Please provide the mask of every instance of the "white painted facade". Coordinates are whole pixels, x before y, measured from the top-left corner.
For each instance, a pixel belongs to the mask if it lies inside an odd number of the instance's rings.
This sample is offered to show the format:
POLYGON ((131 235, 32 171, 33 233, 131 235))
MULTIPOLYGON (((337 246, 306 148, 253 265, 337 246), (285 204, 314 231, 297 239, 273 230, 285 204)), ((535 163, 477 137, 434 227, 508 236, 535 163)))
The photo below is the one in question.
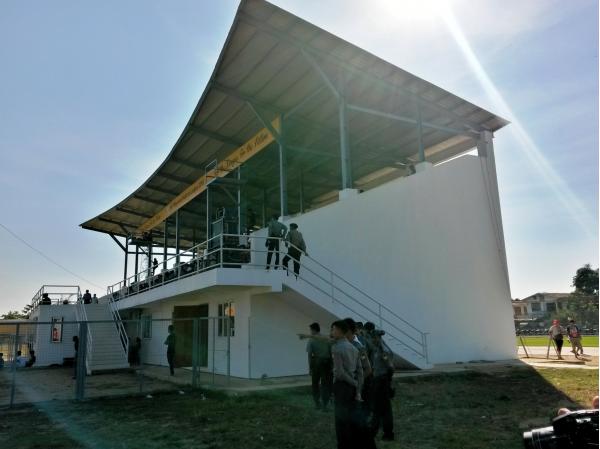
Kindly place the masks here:
MULTIPOLYGON (((304 236, 309 255, 356 286, 428 335, 429 362, 434 364, 474 360, 502 360, 516 357, 511 301, 493 162, 477 156, 464 156, 434 167, 426 167, 410 177, 400 178, 358 195, 344 195, 340 201, 304 214, 286 219, 286 224, 296 222, 304 236)), ((219 303, 234 301, 236 312, 235 336, 230 339, 231 363, 230 372, 233 376, 257 378, 303 374, 307 373, 305 345, 295 334, 305 332, 312 321, 319 321, 325 331, 336 317, 352 316, 356 319, 378 321, 370 304, 350 304, 359 315, 353 315, 342 296, 335 301, 303 281, 285 277, 281 272, 267 272, 263 269, 265 253, 253 252, 251 262, 257 266, 238 269, 214 269, 116 302, 121 310, 135 308, 155 318, 171 319, 174 305, 209 304, 209 316, 216 317, 219 303)), ((169 323, 165 320, 165 326, 154 328, 151 338, 143 339, 143 358, 157 364, 166 364, 165 340, 169 323)), ((215 337, 215 373, 227 373, 226 337, 215 337)), ((212 323, 209 328, 209 362, 206 370, 212 371, 212 323)), ((264 251, 264 240, 252 239, 253 249, 264 251)), ((256 232, 255 236, 265 236, 265 229, 256 232)))
POLYGON ((21 326, 21 332, 29 332, 31 336, 30 341, 33 341, 33 348, 36 354, 36 366, 62 365, 65 358, 71 358, 75 357, 74 344, 71 337, 78 334, 78 324, 63 324, 62 329, 62 337, 59 342, 52 341, 52 326, 49 324, 34 324, 41 323, 51 322, 53 318, 67 322, 73 322, 77 320, 76 315, 76 304, 54 304, 52 305, 40 305, 33 312, 30 318, 32 324, 21 326))

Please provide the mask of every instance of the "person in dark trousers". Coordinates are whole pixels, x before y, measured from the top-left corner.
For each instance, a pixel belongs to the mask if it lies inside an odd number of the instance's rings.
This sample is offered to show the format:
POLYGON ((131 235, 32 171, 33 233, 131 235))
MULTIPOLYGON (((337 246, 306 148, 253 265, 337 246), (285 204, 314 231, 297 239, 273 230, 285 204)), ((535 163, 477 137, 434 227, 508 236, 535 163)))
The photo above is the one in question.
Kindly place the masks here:
POLYGON ((374 438, 381 426, 383 429, 383 435, 382 440, 387 441, 394 441, 393 416, 391 401, 393 394, 392 381, 393 371, 393 355, 387 346, 383 344, 382 336, 384 332, 380 330, 376 330, 372 332, 371 341, 371 355, 373 371, 373 377, 371 383, 371 388, 370 399, 372 410, 371 428, 374 438))
POLYGON ((167 347, 167 358, 169 366, 171 376, 174 376, 174 360, 175 354, 176 336, 174 332, 174 326, 169 324, 168 329, 168 335, 164 343, 167 347))
POLYGON ((83 303, 86 304, 91 304, 92 302, 92 297, 89 291, 90 290, 86 290, 85 294, 83 296, 83 303))
POLYGON ((73 336, 72 339, 74 346, 75 355, 74 356, 74 364, 73 379, 76 379, 77 375, 78 352, 79 346, 79 337, 77 336, 73 336))
POLYGON ((290 223, 290 230, 285 237, 286 245, 288 248, 288 254, 283 258, 282 263, 286 270, 286 272, 289 272, 288 265, 290 259, 294 260, 293 261, 294 273, 297 279, 299 274, 300 266, 300 259, 302 252, 306 253, 306 246, 302 234, 297 230, 299 226, 295 223, 290 223))
POLYGON ((375 446, 373 435, 369 424, 371 416, 371 406, 370 397, 372 378, 372 367, 368 355, 366 347, 358 340, 356 322, 351 318, 347 318, 343 320, 348 326, 348 332, 346 336, 348 340, 359 352, 359 362, 361 366, 363 377, 362 388, 359 389, 360 395, 360 401, 354 412, 354 421, 356 428, 357 439, 360 441, 360 447, 364 449, 369 449, 375 446))
POLYGON ((268 248, 266 269, 268 270, 270 266, 272 258, 273 252, 275 252, 275 269, 277 269, 279 265, 279 254, 280 244, 279 246, 280 239, 284 238, 287 231, 287 227, 283 224, 278 221, 278 216, 273 214, 270 221, 268 224, 268 237, 264 245, 268 248))
POLYGON ((155 258, 153 259, 152 268, 152 274, 154 277, 155 273, 155 272, 159 265, 157 258, 155 258))
POLYGON ((337 449, 367 449, 362 443, 354 417, 357 403, 360 399, 360 391, 362 387, 363 375, 358 350, 348 341, 347 336, 349 329, 348 325, 343 319, 332 323, 332 333, 335 343, 332 347, 333 371, 333 389, 335 404, 335 424, 337 444, 337 449))
POLYGON ((141 351, 142 343, 140 338, 136 337, 135 341, 131 345, 128 356, 128 361, 131 367, 138 366, 142 363, 140 362, 141 356, 141 351))
POLYGON ((327 410, 331 393, 332 371, 331 344, 327 336, 320 335, 320 324, 315 322, 310 325, 310 329, 311 337, 307 343, 307 349, 309 367, 312 383, 312 395, 317 409, 327 410))
POLYGON ((35 364, 36 360, 35 351, 31 349, 29 354, 30 354, 29 358, 25 364, 25 367, 31 367, 35 364))

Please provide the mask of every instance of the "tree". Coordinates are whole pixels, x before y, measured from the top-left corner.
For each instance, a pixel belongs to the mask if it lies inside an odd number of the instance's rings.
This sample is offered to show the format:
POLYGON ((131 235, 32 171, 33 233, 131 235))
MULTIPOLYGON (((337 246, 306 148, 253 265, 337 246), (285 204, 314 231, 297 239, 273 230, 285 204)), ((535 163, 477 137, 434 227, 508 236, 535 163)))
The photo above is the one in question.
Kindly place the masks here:
POLYGON ((575 294, 592 295, 598 295, 599 283, 599 273, 598 269, 594 270, 591 268, 590 264, 586 264, 577 270, 576 274, 573 278, 572 286, 575 286, 575 294))
POLYGON ((1 319, 7 320, 16 319, 26 319, 27 317, 28 316, 17 311, 9 311, 8 313, 1 315, 1 319))

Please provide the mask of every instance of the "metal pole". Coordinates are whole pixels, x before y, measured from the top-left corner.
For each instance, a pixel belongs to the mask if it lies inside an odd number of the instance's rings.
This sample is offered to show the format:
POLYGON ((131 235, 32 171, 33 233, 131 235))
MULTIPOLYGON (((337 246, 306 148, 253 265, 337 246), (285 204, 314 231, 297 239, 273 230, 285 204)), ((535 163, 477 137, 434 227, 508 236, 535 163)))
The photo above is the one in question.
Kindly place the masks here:
POLYGON ((266 212, 267 194, 266 189, 263 189, 262 194, 262 227, 265 227, 266 225, 266 212))
POLYGON ((138 269, 139 256, 139 246, 140 245, 136 244, 135 263, 135 282, 137 283, 139 279, 138 276, 139 267, 138 269))
POLYGON ((180 258, 180 229, 179 208, 175 213, 175 224, 176 228, 175 233, 175 237, 176 243, 175 241, 176 249, 176 265, 179 266, 180 258))
POLYGON ((88 326, 87 322, 80 322, 79 335, 79 339, 76 364, 77 364, 76 389, 76 400, 83 400, 85 395, 85 379, 87 372, 86 368, 87 346, 88 326))
POLYGON ((425 156, 423 140, 422 116, 420 103, 417 102, 417 122, 418 144, 418 153, 420 162, 425 162, 425 156))
POLYGON ((342 189, 351 189, 353 184, 352 179, 350 154, 347 131, 346 104, 345 98, 342 95, 339 102, 339 121, 340 143, 341 168, 342 174, 342 189))
POLYGON ((287 192, 287 158, 286 149, 284 143, 285 136, 284 133, 284 123, 282 118, 281 120, 281 124, 279 144, 279 163, 280 185, 280 213, 281 217, 285 217, 288 215, 287 192))
POLYGON ((15 392, 16 388, 16 381, 17 361, 18 345, 20 325, 17 322, 16 327, 15 338, 13 355, 12 362, 12 378, 11 387, 10 402, 9 407, 12 407, 14 403, 15 392))
POLYGON ((164 232, 163 253, 163 270, 167 270, 167 262, 168 242, 168 218, 166 218, 164 224, 164 232))
POLYGON ((125 285, 126 283, 128 271, 128 263, 129 243, 129 237, 125 237, 125 248, 124 267, 124 276, 123 280, 125 285))
POLYGON ((215 383, 215 367, 216 363, 215 359, 216 343, 216 325, 219 322, 215 322, 215 321, 214 317, 211 321, 212 321, 212 382, 213 386, 215 383))
POLYGON ((299 181, 300 185, 299 192, 300 209, 300 213, 304 213, 304 193, 303 176, 303 172, 304 171, 300 170, 299 181))
POLYGON ((192 387, 197 389, 198 385, 198 369, 199 359, 198 355, 199 347, 199 327, 198 318, 194 318, 193 321, 192 344, 192 387))
POLYGON ((242 210, 241 203, 242 199, 241 190, 241 166, 237 168, 237 177, 238 181, 237 192, 237 211, 238 219, 237 234, 240 235, 242 234, 242 210))
MULTIPOLYGON (((143 385, 144 381, 143 368, 142 355, 140 351, 139 356, 139 358, 140 364, 138 368, 139 384, 139 389, 140 395, 143 391, 143 385)), ((142 338, 142 324, 141 319, 137 319, 137 336, 138 338, 142 338)), ((152 326, 152 321, 151 324, 152 326)))
POLYGON ((226 318, 227 343, 227 383, 229 386, 230 382, 230 367, 231 363, 230 354, 231 343, 230 339, 231 335, 230 319, 231 311, 231 303, 229 303, 228 306, 228 312, 226 318))

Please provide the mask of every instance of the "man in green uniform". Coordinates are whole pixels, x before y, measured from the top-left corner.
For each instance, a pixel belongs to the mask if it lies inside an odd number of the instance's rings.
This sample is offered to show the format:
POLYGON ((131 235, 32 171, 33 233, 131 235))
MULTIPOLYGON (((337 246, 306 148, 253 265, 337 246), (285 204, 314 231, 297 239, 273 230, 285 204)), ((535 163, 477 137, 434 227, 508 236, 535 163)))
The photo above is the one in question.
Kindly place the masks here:
POLYGON ((316 408, 326 410, 328 406, 331 393, 332 373, 331 343, 328 338, 320 334, 320 324, 315 322, 310 325, 310 330, 312 337, 308 340, 306 349, 308 356, 309 370, 312 382, 312 393, 316 408))
POLYGON ((273 252, 275 252, 275 269, 277 269, 279 265, 279 259, 280 239, 284 238, 287 232, 287 228, 284 224, 279 222, 277 215, 272 215, 271 219, 268 224, 268 237, 264 245, 268 248, 266 269, 268 270, 270 268, 273 252))

